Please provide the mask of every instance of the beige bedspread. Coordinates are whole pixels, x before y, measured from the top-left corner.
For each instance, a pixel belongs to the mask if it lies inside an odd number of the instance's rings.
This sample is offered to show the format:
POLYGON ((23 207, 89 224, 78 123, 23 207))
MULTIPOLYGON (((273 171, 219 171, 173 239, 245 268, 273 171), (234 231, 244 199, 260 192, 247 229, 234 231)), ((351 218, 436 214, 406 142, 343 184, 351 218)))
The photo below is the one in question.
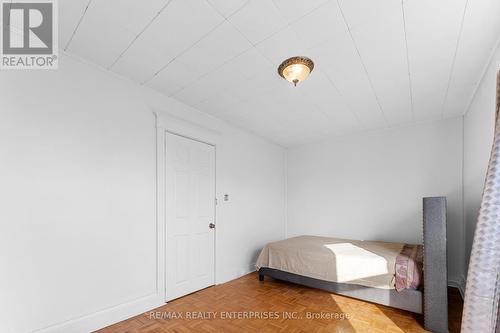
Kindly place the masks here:
POLYGON ((357 284, 365 286, 387 289, 394 289, 394 282, 395 264, 396 258, 405 244, 381 242, 352 240, 313 236, 300 236, 267 244, 262 251, 256 263, 257 268, 267 267, 314 278, 333 282, 357 284))

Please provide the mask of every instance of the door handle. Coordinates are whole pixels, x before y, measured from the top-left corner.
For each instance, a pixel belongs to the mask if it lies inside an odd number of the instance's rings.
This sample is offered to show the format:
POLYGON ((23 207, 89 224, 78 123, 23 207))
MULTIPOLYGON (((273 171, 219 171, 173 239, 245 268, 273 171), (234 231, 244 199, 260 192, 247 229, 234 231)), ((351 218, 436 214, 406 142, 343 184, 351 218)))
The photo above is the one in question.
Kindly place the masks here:
POLYGON ((210 223, 209 226, 210 229, 214 229, 215 228, 215 224, 214 223, 210 223))

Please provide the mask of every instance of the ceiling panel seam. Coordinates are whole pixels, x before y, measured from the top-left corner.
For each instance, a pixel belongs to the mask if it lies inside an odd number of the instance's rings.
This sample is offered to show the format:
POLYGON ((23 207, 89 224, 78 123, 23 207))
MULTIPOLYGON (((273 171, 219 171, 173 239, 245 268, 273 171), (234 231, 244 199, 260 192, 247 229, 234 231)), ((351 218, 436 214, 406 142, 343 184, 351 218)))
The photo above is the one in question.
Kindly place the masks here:
POLYGON ((129 44, 118 56, 107 68, 109 70, 116 64, 131 47, 137 40, 151 25, 161 14, 172 2, 174 0, 168 0, 165 4, 145 26, 135 37, 129 44))
MULTIPOLYGON (((280 29, 279 29, 273 33, 255 44, 256 45, 258 45, 270 39, 288 28, 291 28, 291 26, 302 19, 311 14, 320 8, 324 6, 332 0, 328 0, 323 2, 306 13, 300 16, 299 17, 289 21, 281 14, 280 14, 282 18, 284 18, 287 23, 285 26, 280 29)), ((278 11, 281 12, 275 2, 275 0, 271 0, 276 8, 278 8, 278 11)))
MULTIPOLYGON (((247 0, 241 7, 225 19, 225 21, 229 24, 251 45, 252 45, 253 49, 262 56, 271 64, 273 64, 273 62, 264 54, 257 48, 255 46, 259 43, 253 43, 246 35, 241 32, 241 30, 236 27, 229 19, 229 18, 233 16, 249 4, 250 0, 247 0)), ((206 0, 208 4, 214 8, 217 12, 217 9, 209 2, 211 1, 206 0)), ((234 57, 229 60, 234 60, 237 56, 234 57)), ((272 2, 275 7, 274 1, 272 1, 272 2)), ((247 49, 245 52, 248 51, 247 49)), ((221 15, 224 17, 222 14, 221 15)))
MULTIPOLYGON (((340 91, 334 83, 330 78, 325 72, 321 71, 321 72, 336 91, 344 103, 346 107, 352 114, 356 120, 361 129, 366 129, 366 127, 360 119, 358 115, 354 112, 349 104, 341 93, 340 91)), ((311 102, 314 106, 316 111, 320 112, 322 114, 328 119, 335 121, 335 120, 332 115, 326 112, 319 107, 317 103, 313 99, 311 102)))
MULTIPOLYGON (((466 115, 468 112, 473 102, 477 92, 488 71, 489 66, 491 65, 497 50, 500 46, 500 36, 499 36, 488 57, 487 60, 484 65, 479 79, 476 83, 467 106, 464 111, 462 115, 466 115)), ((500 70, 500 66, 498 69, 500 70)))
POLYGON ((460 26, 454 53, 447 84, 447 85, 441 108, 441 112, 440 117, 443 118, 444 116, 444 112, 448 97, 451 84, 452 81, 455 68, 456 60, 460 43, 462 35, 466 13, 467 13, 469 0, 466 0, 462 16, 462 18, 460 26))
POLYGON ((347 108, 353 115, 362 129, 366 129, 366 125, 363 122, 359 116, 352 108, 350 104, 347 100, 343 95, 340 90, 334 82, 327 73, 323 72, 322 72, 335 89, 345 104, 347 108))
MULTIPOLYGON (((164 65, 149 78, 140 83, 143 85, 150 81, 154 78, 164 70, 174 61, 187 52, 208 36, 219 27, 226 22, 231 23, 227 20, 237 13, 248 4, 249 0, 234 12, 226 18, 223 14, 218 11, 211 3, 211 1, 205 0, 207 4, 223 18, 221 22, 215 26, 205 34, 188 47, 175 56, 164 65)), ((182 88, 169 95, 169 97, 183 90, 186 87, 182 87, 182 88)), ((201 75, 203 76, 198 77, 195 82, 204 77, 206 75, 201 75)), ((240 33, 239 30, 235 29, 240 33)))
MULTIPOLYGON (((235 55, 233 58, 227 60, 220 65, 208 72, 200 76, 199 78, 187 85, 178 89, 172 93, 166 96, 176 99, 175 98, 175 96, 192 85, 193 85, 200 80, 206 77, 215 72, 234 59, 238 57, 246 52, 252 48, 248 48, 235 55)), ((194 104, 197 106, 208 100, 208 98, 206 98, 194 104)), ((156 76, 159 72, 155 74, 156 76)), ((164 67, 166 68, 168 65, 164 67)))
MULTIPOLYGON (((321 7, 326 6, 326 4, 334 0, 326 0, 321 3, 304 14, 297 17, 289 21, 281 14, 280 15, 287 21, 287 25, 282 29, 275 33, 277 33, 299 21, 307 16, 311 14, 321 7)), ((280 13, 282 12, 276 4, 276 0, 272 0, 273 5, 277 8, 280 13)), ((271 35, 269 38, 272 37, 271 35)))
POLYGON ((226 22, 223 20, 211 29, 205 34, 188 47, 175 56, 157 71, 149 78, 139 84, 143 85, 150 81, 169 66, 169 65, 181 56, 190 50, 200 42, 223 24, 226 22))
POLYGON ((338 7, 342 17, 343 21, 346 26, 351 40, 358 56, 366 76, 372 91, 377 102, 377 104, 384 120, 387 126, 390 127, 389 123, 381 105, 379 98, 374 88, 374 86, 362 57, 358 47, 352 34, 352 32, 343 11, 341 6, 339 2, 339 0, 336 0, 338 7))
MULTIPOLYGON (((325 72, 321 70, 321 72, 327 79, 337 92, 341 99, 344 103, 349 111, 350 111, 362 129, 366 128, 366 126, 361 119, 358 114, 354 111, 347 98, 346 99, 340 90, 329 75, 325 72)), ((293 21, 292 23, 294 23, 307 16, 311 14, 323 6, 325 6, 333 0, 329 0, 324 2, 306 14, 302 16, 298 19, 293 21)), ((295 28, 291 30, 297 35, 295 28)), ((331 115, 327 115, 330 119, 331 119, 331 115)), ((273 0, 274 5, 275 4, 275 0, 273 0)), ((298 36, 296 38, 300 39, 298 36)))
POLYGON ((247 6, 250 1, 251 0, 246 0, 240 7, 233 12, 227 16, 226 16, 217 8, 212 4, 210 0, 205 0, 206 3, 212 8, 227 21, 227 20, 238 12, 242 9, 247 6))
POLYGON ((404 0, 401 0, 401 7, 402 11, 403 25, 405 44, 406 58, 407 64, 407 68, 409 87, 410 105, 412 116, 412 120, 415 120, 414 104, 413 97, 413 89, 411 76, 410 63, 407 34, 406 23, 406 19, 404 5, 404 0))
POLYGON ((92 2, 92 0, 89 0, 85 8, 76 25, 69 39, 64 48, 64 51, 68 51, 66 50, 68 49, 82 22, 92 2))
MULTIPOLYGON (((254 43, 248 38, 234 25, 229 21, 228 21, 234 29, 238 31, 252 46, 255 51, 259 54, 271 64, 273 64, 272 60, 265 55, 264 53, 259 50, 256 46, 256 45, 261 42, 254 43)), ((271 1, 271 2, 273 5, 278 11, 279 13, 279 9, 274 2, 275 1, 271 1)), ((245 4, 245 5, 240 8, 242 8, 247 5, 250 1, 251 0, 248 0, 245 4)), ((279 31, 282 31, 284 29, 279 29, 279 31)), ((281 13, 280 14, 282 17, 281 13)))

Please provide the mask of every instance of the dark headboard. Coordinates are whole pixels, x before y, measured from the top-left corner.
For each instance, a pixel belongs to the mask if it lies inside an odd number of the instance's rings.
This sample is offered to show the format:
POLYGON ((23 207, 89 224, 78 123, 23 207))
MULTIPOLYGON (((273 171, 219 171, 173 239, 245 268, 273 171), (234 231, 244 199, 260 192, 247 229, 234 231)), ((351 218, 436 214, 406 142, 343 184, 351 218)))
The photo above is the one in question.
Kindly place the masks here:
POLYGON ((425 329, 433 332, 444 333, 448 333, 448 312, 447 289, 447 246, 446 223, 446 197, 429 197, 423 199, 423 225, 424 247, 424 319, 425 329))

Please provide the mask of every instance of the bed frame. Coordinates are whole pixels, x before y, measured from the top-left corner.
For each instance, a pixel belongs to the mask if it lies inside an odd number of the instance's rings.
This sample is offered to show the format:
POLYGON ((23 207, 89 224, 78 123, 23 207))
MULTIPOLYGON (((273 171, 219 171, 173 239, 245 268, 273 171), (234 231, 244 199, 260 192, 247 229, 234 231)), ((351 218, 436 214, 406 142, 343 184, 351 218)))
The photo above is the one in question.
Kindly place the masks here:
POLYGON ((423 290, 405 290, 398 292, 394 289, 384 289, 367 287, 358 285, 326 281, 265 267, 259 268, 259 280, 264 282, 264 276, 324 290, 334 293, 409 311, 424 314, 424 326, 426 330, 438 333, 448 333, 447 271, 446 226, 446 197, 430 197, 423 200, 424 285, 423 290))

